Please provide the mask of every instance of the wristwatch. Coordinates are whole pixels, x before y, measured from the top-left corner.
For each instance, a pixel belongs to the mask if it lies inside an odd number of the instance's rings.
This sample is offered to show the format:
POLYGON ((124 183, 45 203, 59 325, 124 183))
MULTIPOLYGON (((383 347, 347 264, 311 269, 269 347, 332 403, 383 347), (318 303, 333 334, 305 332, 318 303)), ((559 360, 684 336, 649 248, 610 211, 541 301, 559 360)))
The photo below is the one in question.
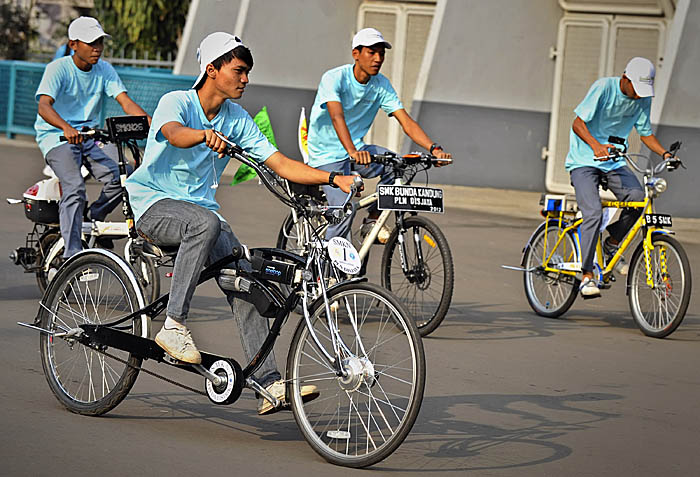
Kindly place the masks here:
POLYGON ((429 151, 431 155, 432 155, 435 149, 438 149, 443 150, 441 145, 437 144, 439 143, 434 143, 432 144, 431 145, 429 151))
POLYGON ((339 188, 339 186, 334 183, 334 180, 337 175, 339 175, 339 172, 335 171, 331 171, 333 172, 330 172, 328 182, 330 186, 335 188, 339 188))

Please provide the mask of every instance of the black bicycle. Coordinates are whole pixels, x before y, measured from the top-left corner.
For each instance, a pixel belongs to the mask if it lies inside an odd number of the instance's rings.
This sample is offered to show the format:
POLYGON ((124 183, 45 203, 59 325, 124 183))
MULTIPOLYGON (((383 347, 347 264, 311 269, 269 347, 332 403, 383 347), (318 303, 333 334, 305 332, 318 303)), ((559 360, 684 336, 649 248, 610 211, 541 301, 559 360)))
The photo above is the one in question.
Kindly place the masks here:
MULTIPOLYGON (((22 324, 39 330, 42 365, 50 388, 62 404, 74 413, 100 416, 118 405, 128 394, 141 370, 206 396, 215 404, 235 403, 244 388, 253 389, 278 408, 289 404, 302 434, 313 449, 331 463, 352 467, 365 467, 386 458, 401 444, 414 424, 421 405, 425 383, 425 360, 420 334, 402 303, 386 290, 355 278, 327 288, 325 278, 339 259, 317 236, 302 256, 281 249, 240 247, 202 272, 199 283, 215 278, 222 288, 238 292, 246 301, 252 302, 263 317, 272 319, 269 334, 259 351, 244 368, 233 358, 202 352, 201 366, 176 362, 149 338, 150 321, 167 308, 168 293, 147 306, 133 271, 121 258, 104 249, 84 250, 68 260, 47 289, 34 324, 22 324), (286 368, 287 403, 279 402, 251 377, 271 351, 283 325, 299 301, 304 309, 291 341, 286 368), (204 392, 141 368, 146 358, 204 376, 204 392), (316 385, 320 397, 304 403, 299 392, 303 385, 316 385), (288 286, 290 293, 282 293, 281 285, 288 286)), ((295 198, 285 195, 277 180, 261 165, 250 159, 240 148, 230 142, 226 153, 255 169, 262 181, 274 195, 308 221, 324 216, 330 220, 339 213, 331 208, 320 208, 312 213, 295 198)), ((174 256, 178 250, 164 248, 162 255, 174 256)))

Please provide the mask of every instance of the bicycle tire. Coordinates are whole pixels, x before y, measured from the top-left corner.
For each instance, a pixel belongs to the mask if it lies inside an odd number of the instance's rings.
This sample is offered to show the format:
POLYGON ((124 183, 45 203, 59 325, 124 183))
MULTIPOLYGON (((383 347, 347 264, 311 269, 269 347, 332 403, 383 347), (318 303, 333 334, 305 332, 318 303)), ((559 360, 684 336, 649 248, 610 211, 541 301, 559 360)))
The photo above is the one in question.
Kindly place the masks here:
POLYGON ((381 280, 382 286, 393 292, 406 306, 408 310, 414 317, 421 336, 425 337, 434 331, 444 319, 450 307, 454 288, 454 265, 448 242, 444 234, 435 223, 422 216, 412 216, 404 218, 404 225, 407 232, 405 242, 407 249, 407 265, 409 269, 408 276, 403 270, 399 250, 399 230, 395 227, 385 245, 381 263, 381 280), (419 246, 423 257, 422 265, 418 263, 417 253, 419 246), (412 230, 414 239, 410 240, 412 230))
MULTIPOLYGON (((550 245, 554 245, 563 229, 558 225, 558 221, 550 221, 545 229, 546 222, 540 225, 533 235, 524 253, 523 265, 526 270, 536 268, 532 271, 525 271, 523 277, 524 289, 528 302, 535 313, 541 316, 551 318, 557 318, 570 309, 577 297, 580 280, 576 277, 560 273, 544 271, 542 261, 545 238, 548 249, 546 255, 550 253, 550 245)), ((563 240, 564 245, 560 244, 558 248, 564 247, 561 253, 552 254, 552 263, 557 263, 569 261, 576 257, 575 241, 570 232, 563 240)))
POLYGON ((647 284, 647 271, 643 243, 639 244, 631 258, 628 285, 628 299, 631 312, 636 324, 645 335, 657 338, 664 338, 676 330, 683 320, 689 305, 692 286, 691 268, 687 255, 680 243, 671 236, 657 234, 652 239, 653 250, 649 253, 654 289, 647 284), (666 272, 661 272, 662 262, 665 262, 666 272), (680 286, 680 293, 675 293, 680 286))
MULTIPOLYGON (((73 258, 62 267, 50 284, 40 306, 39 319, 41 328, 53 331, 63 328, 74 328, 83 323, 97 324, 112 321, 143 306, 143 301, 130 278, 120 265, 105 252, 86 252, 73 258)), ((50 388, 61 404, 72 412, 85 415, 102 415, 115 407, 127 396, 137 377, 142 360, 126 352, 110 349, 110 353, 129 363, 124 364, 78 342, 71 342, 41 331, 40 344, 43 370, 50 388)), ((141 319, 135 319, 131 324, 131 334, 143 335, 141 319)))
MULTIPOLYGON (((287 361, 287 395, 296 421, 304 437, 313 449, 327 461, 337 465, 358 468, 375 464, 390 455, 404 440, 414 424, 421 406, 425 384, 425 359, 421 338, 415 325, 402 303, 386 290, 371 283, 346 282, 332 289, 328 297, 339 333, 351 352, 342 360, 347 376, 339 376, 323 356, 312 338, 305 319, 300 320, 292 339, 287 361), (301 386, 312 384, 318 386, 319 398, 304 403, 300 393, 301 386), (355 336, 350 316, 361 317, 357 325, 359 340, 355 336)), ((320 298, 310 307, 310 319, 322 345, 334 355, 326 320, 324 300, 320 298)))
MULTIPOLYGON (((57 227, 56 229, 51 229, 46 232, 39 238, 36 261, 36 265, 38 268, 35 273, 38 286, 42 295, 44 294, 49 282, 44 263, 45 255, 49 252, 55 241, 61 238, 60 231, 57 227)), ((57 269, 60 265, 62 261, 62 250, 54 260, 57 269)))

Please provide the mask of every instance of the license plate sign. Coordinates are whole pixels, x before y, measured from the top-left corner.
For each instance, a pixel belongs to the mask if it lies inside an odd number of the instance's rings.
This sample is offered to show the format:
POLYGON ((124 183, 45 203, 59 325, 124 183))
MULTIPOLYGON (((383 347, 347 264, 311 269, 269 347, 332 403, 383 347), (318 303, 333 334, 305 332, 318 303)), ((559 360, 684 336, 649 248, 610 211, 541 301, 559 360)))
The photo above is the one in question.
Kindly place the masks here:
POLYGON ((444 213, 443 196, 443 189, 425 187, 409 186, 383 185, 378 185, 378 208, 382 210, 391 210, 423 212, 444 213))
POLYGON ((667 214, 645 214, 645 221, 647 226, 670 227, 672 226, 672 216, 667 214))

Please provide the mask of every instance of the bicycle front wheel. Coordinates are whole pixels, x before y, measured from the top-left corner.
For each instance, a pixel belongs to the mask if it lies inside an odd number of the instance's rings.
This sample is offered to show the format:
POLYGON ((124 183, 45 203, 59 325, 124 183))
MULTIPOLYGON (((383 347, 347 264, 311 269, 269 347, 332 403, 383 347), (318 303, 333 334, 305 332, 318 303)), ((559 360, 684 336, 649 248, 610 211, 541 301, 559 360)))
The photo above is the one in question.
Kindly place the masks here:
MULTIPOLYGON (((296 421, 304 437, 314 450, 330 463, 350 467, 365 467, 378 462, 390 455, 403 441, 413 426, 421 405, 425 383, 425 361, 421 338, 402 304, 388 292, 373 284, 348 282, 333 289, 328 297, 333 322, 346 348, 341 350, 340 367, 342 371, 341 376, 319 349, 303 318, 298 325, 291 343, 287 364, 287 392, 296 421), (311 384, 318 388, 319 398, 305 403, 302 399, 300 388, 311 384)), ((310 312, 311 324, 320 344, 330 355, 334 355, 332 337, 334 333, 329 329, 322 297, 313 304, 310 312)))
POLYGON ((571 307, 576 298, 580 280, 575 276, 545 269, 545 267, 555 269, 565 263, 573 262, 577 259, 575 243, 572 234, 566 233, 557 247, 557 242, 563 230, 556 221, 552 221, 545 227, 543 223, 534 234, 525 252, 523 263, 525 269, 524 276, 524 288, 527 299, 531 307, 538 315, 551 318, 559 317, 571 307), (549 257, 548 263, 542 262, 549 257))
MULTIPOLYGON (((122 268, 110 257, 100 253, 87 253, 74 259, 61 268, 45 294, 39 314, 41 328, 57 333, 77 328, 82 324, 98 324, 113 321, 140 308, 141 301, 134 284, 122 268)), ((39 335, 43 369, 50 388, 61 403, 72 412, 88 415, 102 415, 120 403, 128 393, 136 380, 141 360, 126 352, 110 349, 110 354, 117 356, 118 361, 72 339, 66 339, 43 332, 39 335)), ((137 319, 130 323, 127 332, 141 336, 141 320, 137 319)))
POLYGON ((398 228, 394 229, 385 246, 381 267, 381 277, 383 286, 394 293, 406 306, 414 318, 421 336, 426 336, 435 330, 444 319, 451 303, 454 284, 454 267, 450 249, 446 237, 436 224, 422 216, 412 216, 404 218, 404 225, 407 232, 403 237, 403 244, 405 248, 405 256, 401 259, 401 242, 398 228))
POLYGON ((645 335, 660 338, 668 336, 681 324, 689 305, 692 282, 690 265, 686 253, 678 241, 666 235, 655 235, 652 240, 653 248, 648 255, 648 268, 642 242, 636 249, 630 263, 628 298, 631 311, 637 325, 645 335))

